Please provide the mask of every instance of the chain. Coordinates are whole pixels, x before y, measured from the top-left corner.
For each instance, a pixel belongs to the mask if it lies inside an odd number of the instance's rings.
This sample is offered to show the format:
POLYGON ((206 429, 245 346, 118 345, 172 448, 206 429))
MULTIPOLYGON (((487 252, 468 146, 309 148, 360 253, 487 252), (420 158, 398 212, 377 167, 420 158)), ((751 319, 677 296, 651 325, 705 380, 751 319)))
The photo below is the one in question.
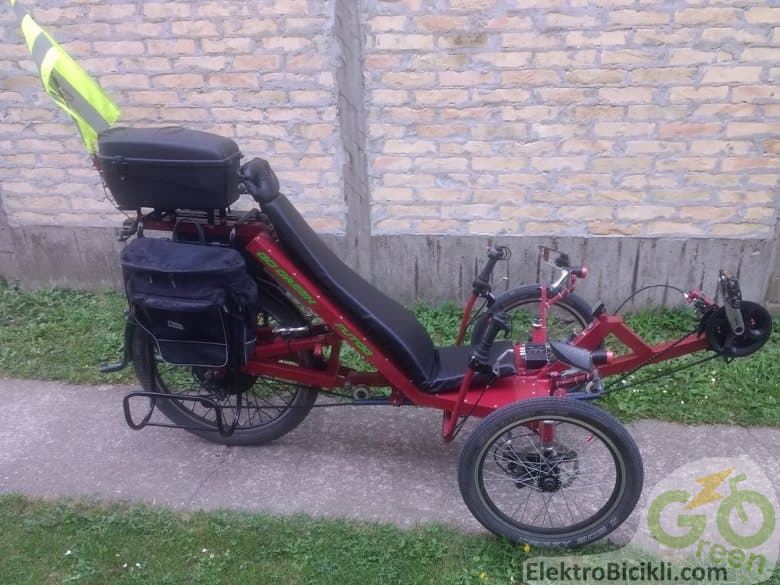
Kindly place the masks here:
POLYGON ((669 376, 675 373, 701 364, 712 360, 720 356, 722 353, 715 353, 714 355, 703 358, 696 361, 673 368, 668 369, 647 378, 626 384, 621 384, 630 376, 642 368, 661 357, 681 343, 692 334, 701 332, 699 327, 685 334, 673 343, 662 350, 652 354, 640 364, 626 373, 608 386, 604 390, 599 396, 603 396, 617 389, 626 389, 652 382, 661 378, 669 376))

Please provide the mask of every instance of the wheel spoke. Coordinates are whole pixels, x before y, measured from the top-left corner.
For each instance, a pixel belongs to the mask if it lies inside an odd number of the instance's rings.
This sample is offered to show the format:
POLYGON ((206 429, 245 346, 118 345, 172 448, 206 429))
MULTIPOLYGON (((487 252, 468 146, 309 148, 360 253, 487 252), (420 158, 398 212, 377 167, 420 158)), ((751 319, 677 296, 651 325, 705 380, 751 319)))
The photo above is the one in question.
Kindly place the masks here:
POLYGON ((535 419, 519 421, 497 435, 491 444, 483 448, 479 471, 483 493, 488 507, 505 521, 530 533, 565 534, 604 515, 612 506, 619 488, 616 456, 599 434, 570 419, 564 420, 544 415, 535 419), (554 423, 556 441, 542 445, 538 428, 542 421, 554 423))
MULTIPOLYGON (((153 347, 145 353, 150 359, 145 359, 148 375, 138 377, 149 380, 154 379, 155 384, 143 383, 147 389, 192 398, 201 397, 215 403, 220 407, 219 411, 197 400, 171 400, 162 406, 163 413, 174 412, 169 417, 184 415, 184 426, 216 430, 219 424, 217 412, 221 413, 223 425, 228 428, 237 420, 235 432, 254 431, 268 427, 284 417, 299 418, 297 414, 292 416, 296 408, 310 408, 312 403, 311 397, 303 401, 302 396, 312 396, 310 388, 283 380, 260 377, 256 378, 242 373, 234 368, 210 368, 171 365, 165 362, 148 339, 144 338, 145 347, 153 347)), ((262 313, 258 320, 266 327, 275 327, 285 323, 269 313, 262 313)), ((300 354, 300 359, 309 359, 306 354, 300 354)), ((296 364, 295 359, 289 359, 287 363, 296 364)))

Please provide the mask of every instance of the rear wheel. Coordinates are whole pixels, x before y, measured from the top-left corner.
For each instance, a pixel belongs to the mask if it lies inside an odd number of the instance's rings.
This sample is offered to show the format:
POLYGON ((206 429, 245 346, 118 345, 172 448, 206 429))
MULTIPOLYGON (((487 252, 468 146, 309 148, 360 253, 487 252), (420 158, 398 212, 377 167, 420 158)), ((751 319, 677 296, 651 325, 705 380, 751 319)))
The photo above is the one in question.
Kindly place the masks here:
MULTIPOLYGON (((132 359, 135 372, 144 390, 209 398, 221 407, 224 428, 229 428, 237 416, 236 430, 228 437, 217 432, 218 425, 215 410, 195 401, 156 400, 156 406, 172 422, 207 440, 228 445, 256 445, 275 440, 297 427, 309 413, 317 398, 317 389, 277 379, 250 376, 234 369, 212 369, 168 364, 161 359, 152 338, 141 327, 136 327, 132 343, 132 359)), ((259 317, 261 325, 273 327, 298 327, 306 325, 306 319, 292 304, 266 297, 259 317)), ((300 352, 294 362, 309 367, 315 362, 310 352, 300 352)))
POLYGON ((513 541, 540 546, 566 548, 580 546, 604 537, 620 525, 630 515, 638 500, 643 486, 643 466, 637 446, 624 427, 607 412, 580 401, 555 398, 539 398, 512 404, 496 411, 486 418, 469 437, 462 451, 459 464, 459 484, 464 501, 477 519, 489 530, 513 541))
MULTIPOLYGON (((521 286, 497 297, 490 310, 493 312, 504 311, 510 319, 510 332, 500 333, 497 339, 504 338, 518 340, 521 335, 530 335, 532 321, 538 316, 541 302, 540 285, 521 286)), ((566 339, 573 334, 580 333, 593 320, 591 306, 581 297, 572 293, 551 306, 548 312, 548 339, 553 340, 566 339)), ((471 338, 471 342, 474 346, 483 335, 489 321, 487 312, 481 316, 475 323, 471 338)))

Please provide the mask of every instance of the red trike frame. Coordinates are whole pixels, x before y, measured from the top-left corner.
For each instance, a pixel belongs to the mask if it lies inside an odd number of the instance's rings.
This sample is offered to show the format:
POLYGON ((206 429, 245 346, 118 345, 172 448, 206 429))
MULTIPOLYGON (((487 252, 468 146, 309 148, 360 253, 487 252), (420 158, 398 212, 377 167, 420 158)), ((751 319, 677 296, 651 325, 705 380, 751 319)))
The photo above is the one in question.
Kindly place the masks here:
MULTIPOLYGON (((306 336, 293 338, 276 336, 267 328, 258 328, 258 341, 252 359, 243 367, 246 373, 257 376, 267 376, 320 388, 331 389, 349 386, 390 387, 389 403, 397 406, 412 405, 441 409, 444 413, 443 436, 446 441, 453 437, 459 418, 466 414, 481 418, 506 405, 529 398, 566 395, 566 388, 586 382, 589 375, 583 371, 580 378, 567 377, 564 384, 561 374, 568 367, 557 361, 541 368, 525 370, 515 345, 517 374, 497 379, 487 387, 472 384, 473 370, 468 369, 459 389, 434 394, 421 391, 376 343, 291 260, 274 238, 272 230, 262 222, 233 223, 228 219, 222 218, 202 225, 206 235, 218 238, 233 237, 290 293, 305 307, 322 319, 323 324, 312 326, 306 336), (350 345, 374 368, 375 372, 359 372, 340 364, 341 345, 345 342, 350 345), (326 348, 330 349, 325 369, 317 369, 289 363, 290 358, 300 351, 312 351, 322 356, 326 348)), ((649 345, 617 316, 602 313, 582 332, 570 341, 571 345, 590 350, 598 348, 607 336, 613 334, 632 352, 610 360, 596 369, 601 377, 628 372, 638 367, 707 349, 708 343, 704 335, 692 334, 681 340, 649 345)), ((171 231, 175 220, 148 216, 144 220, 144 229, 171 231)), ((546 287, 542 286, 542 305, 546 309, 560 297, 546 298, 546 287)), ((475 297, 468 300, 463 323, 469 318, 475 297)), ((533 342, 538 342, 547 332, 535 332, 533 342)), ((182 224, 180 231, 187 231, 188 224, 182 224)), ((713 303, 695 292, 707 304, 713 303)))

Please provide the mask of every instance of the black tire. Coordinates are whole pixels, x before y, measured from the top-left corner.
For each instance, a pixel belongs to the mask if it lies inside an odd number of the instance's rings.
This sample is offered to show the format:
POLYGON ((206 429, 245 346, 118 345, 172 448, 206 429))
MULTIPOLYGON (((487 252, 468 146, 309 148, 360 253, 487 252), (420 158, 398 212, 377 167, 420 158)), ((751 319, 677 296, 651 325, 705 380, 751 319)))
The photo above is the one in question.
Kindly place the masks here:
POLYGON ((479 522, 489 530, 514 542, 554 548, 572 548, 581 546, 604 537, 618 527, 632 512, 640 496, 643 484, 643 465, 638 448, 626 429, 614 418, 603 410, 581 401, 556 398, 537 398, 508 405, 489 415, 469 437, 461 452, 458 475, 460 490, 466 505, 479 522), (556 441, 544 455, 533 443, 540 436, 525 425, 541 421, 555 425, 556 441), (614 485, 608 493, 593 474, 601 471, 612 472, 604 466, 610 459, 614 465, 614 485), (539 515, 538 510, 530 523, 523 519, 532 497, 545 503, 540 525, 534 524, 539 515), (567 427, 561 425, 569 425, 584 432, 587 438, 584 443, 565 444, 567 427), (556 513, 562 520, 567 513, 572 517, 570 525, 552 526, 556 513), (590 513, 581 499, 596 496, 595 512, 590 513), (507 499, 510 510, 500 508, 498 499, 507 499), (599 439, 602 449, 593 452, 594 438, 599 439), (522 439, 531 438, 531 448, 524 448, 522 439), (512 509, 517 516, 522 504, 522 519, 511 517, 512 509), (592 461, 583 473, 579 472, 583 463, 592 461), (508 498, 499 498, 500 489, 509 493, 508 498), (606 455, 600 463, 597 458, 602 451, 606 455), (575 518, 574 511, 583 515, 582 519, 575 518), (551 526, 545 527, 545 518, 549 518, 551 526), (578 501, 568 500, 564 492, 578 501), (587 447, 587 456, 579 459, 587 447), (552 498, 562 494, 552 505, 552 498), (604 498, 603 506, 597 502, 604 498))
MULTIPOLYGON (((214 411, 192 401, 156 400, 156 407, 174 424, 186 427, 188 431, 212 442, 228 445, 258 445, 275 440, 296 428, 306 418, 317 398, 317 389, 269 379, 253 378, 244 374, 228 372, 233 375, 234 384, 240 384, 241 391, 223 396, 218 400, 224 408, 223 418, 226 428, 232 423, 235 413, 236 396, 240 394, 242 398, 239 412, 247 419, 244 424, 239 417, 239 424, 230 436, 224 436, 215 431, 217 425, 214 411), (267 403, 266 397, 259 393, 250 394, 258 384, 277 385, 272 387, 286 387, 290 399, 283 399, 281 404, 267 403), (260 419, 253 425, 252 409, 260 419), (268 420, 264 422, 261 414, 269 410, 268 420), (249 406, 254 397, 255 406, 249 406)), ((133 366, 137 377, 145 391, 153 391, 207 396, 212 399, 217 399, 197 381, 201 375, 196 368, 168 365, 155 357, 155 342, 141 327, 136 327, 131 347, 133 366), (175 379, 182 387, 171 387, 175 379), (153 375, 157 384, 152 384, 153 375)), ((293 304, 275 294, 262 295, 263 303, 260 318, 272 321, 279 326, 294 327, 307 325, 307 320, 293 304)), ((302 353, 297 357, 300 364, 310 366, 315 362, 311 353, 302 353)))
MULTIPOLYGON (((507 333, 500 334, 496 339, 509 338, 513 335, 515 340, 521 335, 530 335, 530 324, 526 322, 529 316, 539 314, 536 305, 540 302, 541 295, 539 283, 520 287, 510 290, 498 296, 489 311, 480 316, 475 322, 471 337, 471 344, 475 345, 483 335, 489 320, 489 314, 501 311, 505 312, 509 315, 513 330, 507 333), (525 310, 530 315, 521 315, 525 310)), ((573 332, 577 333, 584 329, 593 319, 591 306, 581 297, 573 293, 555 304, 548 315, 548 338, 554 340, 567 338, 573 332)))

